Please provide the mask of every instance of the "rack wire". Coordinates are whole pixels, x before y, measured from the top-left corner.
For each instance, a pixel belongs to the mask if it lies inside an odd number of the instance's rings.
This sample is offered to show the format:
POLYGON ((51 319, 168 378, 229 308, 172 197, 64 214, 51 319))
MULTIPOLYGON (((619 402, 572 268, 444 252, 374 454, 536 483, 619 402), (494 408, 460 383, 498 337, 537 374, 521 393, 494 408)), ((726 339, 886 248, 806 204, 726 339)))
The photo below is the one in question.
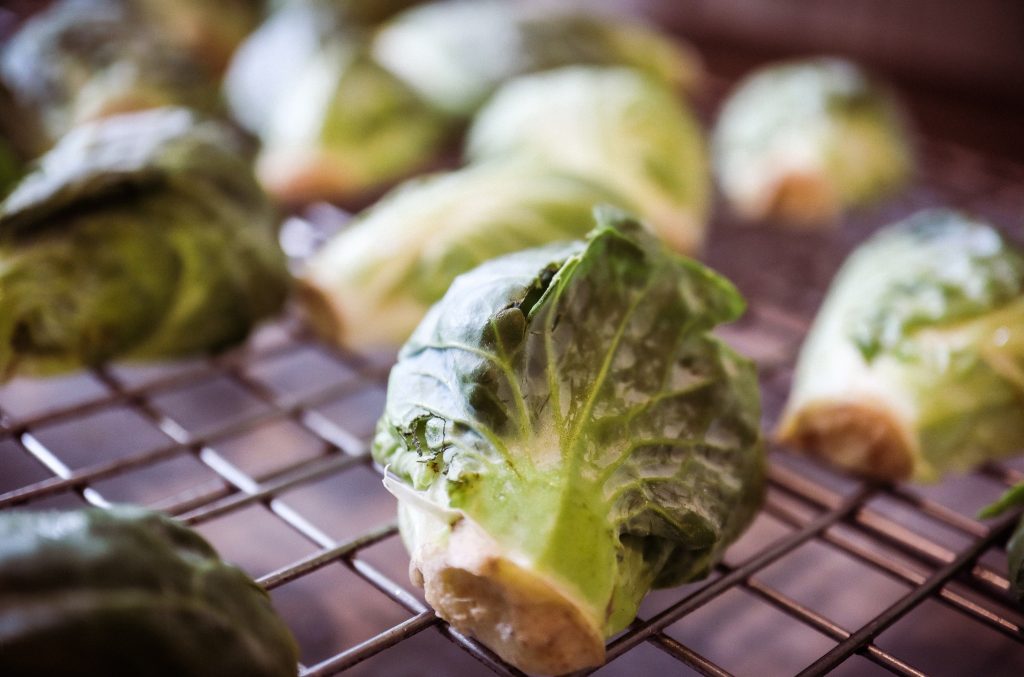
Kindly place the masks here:
MULTIPOLYGON (((138 500, 195 526, 270 591, 303 648, 302 676, 327 675, 350 669, 359 674, 522 674, 483 646, 439 620, 403 576, 407 564, 391 516, 394 504, 374 480, 367 445, 382 404, 390 357, 346 353, 318 343, 293 314, 261 330, 247 345, 228 354, 156 367, 113 365, 46 382, 18 380, 0 390, 0 510, 138 500)), ((890 486, 856 480, 780 450, 772 450, 766 507, 751 530, 707 580, 651 595, 636 621, 608 643, 608 665, 597 674, 698 673, 702 675, 868 673, 877 670, 898 674, 1020 674, 1024 667, 1024 618, 1008 597, 1004 545, 1015 518, 985 524, 974 519, 974 511, 1024 475, 1021 462, 989 464, 969 477, 934 487, 890 486), (922 648, 905 629, 921 623, 921 615, 939 618, 948 633, 922 648), (942 643, 970 641, 972 663, 950 661, 942 643), (755 607, 775 620, 744 625, 755 607), (834 578, 835 558, 856 575, 834 578), (801 558, 811 564, 785 568, 801 558)), ((760 362, 767 430, 773 425, 787 390, 795 355, 825 288, 844 255, 877 226, 928 205, 951 204, 986 216, 1019 238, 1024 208, 1024 167, 924 138, 919 143, 922 171, 913 190, 877 209, 856 214, 832 232, 808 233, 745 227, 717 218, 706 258, 735 281, 751 303, 746 317, 722 335, 760 362)), ((300 254, 335 226, 340 214, 320 207, 311 220, 293 219, 284 233, 300 254)))

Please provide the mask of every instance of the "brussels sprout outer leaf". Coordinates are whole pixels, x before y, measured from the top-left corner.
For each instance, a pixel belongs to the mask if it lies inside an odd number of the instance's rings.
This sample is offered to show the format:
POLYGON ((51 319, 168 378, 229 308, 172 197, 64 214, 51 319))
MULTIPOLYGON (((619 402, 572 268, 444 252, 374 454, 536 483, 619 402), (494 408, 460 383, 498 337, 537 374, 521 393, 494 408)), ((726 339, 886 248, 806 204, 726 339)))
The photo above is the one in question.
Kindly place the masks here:
POLYGON ((58 224, 48 217, 80 204, 117 198, 145 191, 169 189, 249 206, 256 212, 269 212, 267 204, 241 152, 238 141, 223 125, 213 122, 200 122, 194 114, 183 108, 163 108, 120 116, 108 123, 99 122, 82 126, 65 136, 60 143, 38 161, 36 169, 25 178, 0 206, 0 237, 8 238, 58 224))
POLYGON ((198 534, 156 513, 126 506, 105 510, 93 509, 73 512, 5 513, 0 519, 0 670, 6 674, 58 674, 76 677, 122 674, 275 677, 295 674, 298 650, 287 628, 274 611, 267 594, 241 571, 220 561, 212 548, 198 534))
POLYGON ((997 501, 979 511, 978 516, 985 519, 993 518, 1015 508, 1024 507, 1024 483, 1020 483, 1006 491, 997 501))
POLYGON ((558 672, 593 664, 595 651, 570 652, 570 659, 519 624, 550 621, 552 603, 578 632, 561 627, 567 642, 583 645, 587 627, 606 637, 629 624, 649 587, 671 585, 703 576, 748 523, 760 502, 763 478, 758 393, 754 368, 707 332, 741 313, 744 305, 732 285, 699 264, 673 255, 634 223, 606 210, 586 242, 552 245, 493 260, 458 278, 442 301, 434 306, 401 352, 390 379, 387 404, 373 445, 375 458, 441 508, 465 515, 453 524, 401 500, 402 531, 413 558, 413 578, 422 577, 430 602, 459 627, 482 636, 496 651, 528 670, 558 672), (536 586, 548 590, 529 615, 517 590, 536 586), (484 589, 471 612, 464 608, 463 588, 484 589), (487 627, 478 627, 473 618, 488 617, 487 627))
POLYGON ((364 213, 352 225, 330 241, 310 261, 302 275, 300 291, 308 315, 328 339, 350 347, 397 346, 407 339, 433 303, 442 297, 455 277, 492 257, 556 241, 583 237, 592 226, 592 208, 602 202, 628 208, 631 204, 601 186, 533 164, 500 161, 472 166, 460 171, 414 179, 402 185, 364 213))
POLYGON ((781 439, 853 470, 885 479, 934 480, 949 471, 967 469, 980 462, 1018 452, 1024 445, 1024 418, 1021 414, 1024 391, 1024 260, 993 228, 953 212, 931 209, 880 231, 853 253, 836 278, 800 355, 796 377, 779 432, 781 439))
POLYGON ((911 218, 877 245, 873 263, 876 267, 875 284, 885 284, 870 306, 866 304, 850 320, 851 332, 858 347, 868 361, 883 351, 899 351, 902 342, 920 328, 939 325, 951 325, 977 317, 1021 297, 1024 292, 1024 257, 1007 246, 997 231, 953 212, 929 211, 911 218))

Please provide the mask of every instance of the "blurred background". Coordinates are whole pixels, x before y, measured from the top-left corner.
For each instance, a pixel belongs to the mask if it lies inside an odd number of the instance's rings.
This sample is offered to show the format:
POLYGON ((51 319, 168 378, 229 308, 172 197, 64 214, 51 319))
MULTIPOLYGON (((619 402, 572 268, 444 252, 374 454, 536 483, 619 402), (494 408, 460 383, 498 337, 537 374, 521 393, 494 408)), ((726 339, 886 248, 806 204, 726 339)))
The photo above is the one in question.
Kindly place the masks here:
MULTIPOLYGON (((895 82, 905 94, 915 119, 926 133, 939 135, 1013 159, 1024 160, 1024 134, 1020 130, 1024 112, 1024 4, 1016 0, 900 0, 618 0, 523 0, 551 6, 582 5, 607 11, 644 16, 696 45, 712 73, 733 80, 763 61, 796 56, 826 53, 849 55, 895 82)), ((0 42, 13 33, 21 18, 52 4, 47 0, 5 0, 0 5, 0 42)))
MULTIPOLYGON (((732 80, 764 60, 823 53, 843 54, 854 58, 897 83, 908 98, 915 118, 925 131, 1018 159, 1024 159, 1024 133, 1020 132, 1024 111, 1024 4, 1015 0, 978 0, 970 2, 955 0, 778 0, 596 0, 612 11, 639 13, 695 43, 711 71, 732 80)), ((559 0, 545 0, 557 6, 559 0)))

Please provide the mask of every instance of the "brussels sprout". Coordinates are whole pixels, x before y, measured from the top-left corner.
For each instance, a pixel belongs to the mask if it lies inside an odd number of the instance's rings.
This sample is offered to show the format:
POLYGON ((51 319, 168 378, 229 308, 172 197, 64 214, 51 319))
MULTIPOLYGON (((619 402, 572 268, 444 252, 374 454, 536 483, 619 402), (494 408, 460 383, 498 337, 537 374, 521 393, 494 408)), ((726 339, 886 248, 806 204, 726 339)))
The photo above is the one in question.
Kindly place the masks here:
MULTIPOLYGON (((1007 543, 1008 561, 1008 570, 1011 593, 1018 603, 1024 603, 1024 519, 1022 519, 1007 543)), ((1000 499, 980 512, 978 517, 985 518, 990 518, 998 516, 1010 510, 1024 506, 1024 483, 1020 483, 1007 491, 1000 499)))
POLYGON ((312 2, 286 6, 266 23, 240 50, 229 72, 225 87, 237 119, 260 136, 266 149, 258 172, 268 189, 283 200, 342 199, 356 197, 392 183, 425 166, 438 157, 452 128, 475 110, 498 84, 518 74, 578 62, 634 65, 672 83, 693 77, 693 59, 673 42, 645 28, 608 19, 523 8, 514 2, 436 3, 403 12, 375 33, 363 22, 357 4, 312 2), (454 64, 438 68, 438 62, 451 58, 454 64), (508 45, 509 33, 519 42, 508 45))
POLYGON ((278 102, 286 99, 285 93, 324 44, 335 42, 351 45, 353 52, 365 44, 374 25, 414 3, 410 0, 291 0, 284 3, 239 47, 233 58, 225 78, 225 92, 234 117, 247 129, 256 134, 260 133, 278 102))
POLYGON ((540 8, 506 0, 446 0, 407 10, 386 24, 374 40, 374 53, 379 62, 402 78, 437 107, 454 115, 468 116, 504 81, 522 74, 574 64, 633 66, 673 84, 690 87, 697 79, 700 67, 694 54, 673 39, 647 27, 619 17, 604 17, 588 13, 540 8))
POLYGON ((123 506, 108 510, 92 509, 70 512, 0 513, 0 661, 0 672, 9 675, 59 675, 77 677, 120 675, 277 677, 296 674, 297 648, 286 626, 274 612, 267 594, 240 570, 221 562, 213 548, 194 532, 168 518, 139 508, 123 506))
POLYGON ((225 81, 226 93, 236 119, 262 139, 264 150, 259 160, 259 177, 268 191, 286 202, 353 198, 403 178, 432 160, 448 135, 450 123, 396 77, 376 63, 367 53, 370 26, 365 23, 388 8, 361 2, 316 2, 291 3, 277 12, 240 48, 225 81))
POLYGON ((349 347, 396 346, 406 340, 432 304, 442 297, 455 277, 492 257, 551 242, 582 237, 592 226, 591 210, 596 203, 624 204, 604 188, 569 175, 518 163, 488 163, 453 172, 416 179, 402 185, 364 213, 349 228, 341 232, 310 260, 300 280, 300 294, 311 320, 326 338, 349 347))
POLYGON ((637 71, 620 68, 599 68, 578 66, 520 78, 504 85, 478 114, 470 130, 466 154, 469 161, 518 156, 606 185, 629 200, 634 209, 653 230, 679 252, 693 253, 703 240, 710 188, 704 145, 699 125, 676 94, 661 83, 637 71))
POLYGON ((304 68, 335 29, 332 15, 322 3, 308 2, 296 2, 286 5, 271 15, 237 50, 225 75, 224 90, 233 118, 249 131, 257 135, 261 133, 276 104, 282 101, 286 91, 302 73, 304 68))
POLYGON ((185 109, 159 109, 114 117, 79 127, 62 139, 0 205, 0 374, 47 373, 122 356, 133 358, 163 357, 223 348, 244 338, 254 323, 281 307, 286 294, 288 275, 276 239, 276 219, 244 159, 237 152, 228 129, 214 122, 198 122, 185 109))
POLYGON ((448 122, 429 108, 401 82, 370 59, 350 41, 336 40, 318 51, 276 104, 261 135, 263 146, 257 164, 257 172, 263 186, 275 197, 288 202, 354 196, 408 175, 431 159, 447 134, 448 122))
POLYGON ((34 112, 41 120, 49 145, 77 124, 116 113, 169 105, 180 105, 207 112, 216 112, 221 108, 217 88, 203 66, 152 31, 128 21, 124 12, 112 5, 102 2, 70 2, 56 4, 29 20, 4 48, 0 65, 3 77, 19 105, 34 112))
POLYGON ((712 151, 716 173, 724 196, 741 215, 754 219, 772 217, 797 223, 816 224, 834 219, 845 209, 874 200, 904 185, 912 169, 912 157, 903 113, 891 94, 882 86, 870 80, 856 65, 841 60, 823 58, 769 66, 746 78, 724 104, 712 138, 712 151))
POLYGON ((602 210, 588 240, 551 245, 494 259, 459 277, 405 345, 390 376, 385 410, 373 444, 373 457, 398 478, 384 481, 399 500, 399 526, 412 560, 410 573, 436 611, 461 631, 475 635, 498 654, 527 672, 559 674, 603 662, 604 639, 630 624, 646 591, 704 577, 752 518, 761 500, 763 479, 757 379, 753 365, 710 334, 714 326, 740 316, 744 303, 732 285, 699 263, 676 256, 634 222, 602 210))
POLYGON ((952 211, 924 211, 879 232, 853 253, 836 278, 801 352, 795 380, 780 430, 782 440, 851 470, 880 478, 930 481, 949 471, 964 470, 984 460, 1009 455, 1024 448, 1024 259, 990 226, 952 211))

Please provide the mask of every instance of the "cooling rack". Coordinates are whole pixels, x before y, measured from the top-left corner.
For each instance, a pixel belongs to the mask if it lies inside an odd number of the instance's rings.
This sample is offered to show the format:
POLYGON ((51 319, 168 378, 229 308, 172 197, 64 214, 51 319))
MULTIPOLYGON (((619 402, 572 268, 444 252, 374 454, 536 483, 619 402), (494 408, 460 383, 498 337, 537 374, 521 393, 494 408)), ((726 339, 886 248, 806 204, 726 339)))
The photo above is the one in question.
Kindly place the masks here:
MULTIPOLYGON (((0 510, 139 502, 164 511, 193 526, 266 587, 302 646, 301 674, 422 675, 522 674, 481 645, 439 621, 407 579, 408 562, 393 522, 394 502, 383 490, 367 449, 383 400, 391 356, 350 354, 318 343, 293 313, 259 331, 243 348, 219 356, 158 365, 113 365, 52 380, 17 380, 0 389, 0 510)), ((994 464, 936 486, 887 486, 851 479, 814 462, 772 449, 766 506, 754 525, 707 580, 650 594, 635 622, 608 643, 608 662, 596 675, 728 674, 1024 674, 1024 618, 1008 598, 1004 546, 1014 520, 980 523, 974 512, 1024 475, 1022 461, 994 464)), ((990 219, 1019 239, 1024 218, 1024 168, 936 140, 919 140, 921 170, 913 189, 877 208, 856 214, 830 232, 797 232, 735 224, 719 208, 705 259, 736 282, 751 304, 745 318, 722 331, 724 338, 759 361, 767 430, 773 426, 787 391, 795 354, 830 279, 847 252, 878 226, 929 205, 954 205, 990 219)), ((320 205, 287 222, 281 236, 286 249, 299 260, 346 220, 343 212, 320 205)))

